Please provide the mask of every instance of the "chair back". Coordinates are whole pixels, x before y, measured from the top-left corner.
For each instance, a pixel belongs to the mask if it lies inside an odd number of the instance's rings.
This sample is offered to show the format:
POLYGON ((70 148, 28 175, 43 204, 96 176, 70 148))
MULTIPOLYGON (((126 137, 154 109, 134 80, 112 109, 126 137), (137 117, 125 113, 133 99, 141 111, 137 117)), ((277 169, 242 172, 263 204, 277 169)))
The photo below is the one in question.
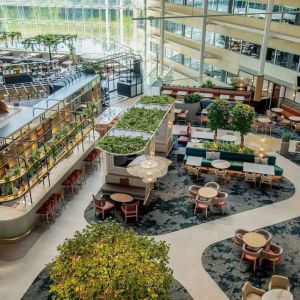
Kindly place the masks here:
POLYGON ((190 197, 194 198, 195 199, 198 195, 198 190, 202 187, 200 186, 194 185, 190 185, 188 189, 190 197))
POLYGON ((262 229, 258 229, 260 230, 256 230, 256 232, 261 234, 265 237, 267 242, 266 241, 266 246, 264 248, 266 249, 270 247, 271 241, 273 236, 272 235, 270 232, 262 229))
POLYGON ((135 212, 138 213, 138 203, 130 204, 123 203, 122 205, 124 208, 126 212, 130 212, 131 213, 135 212))
POLYGON ((96 197, 93 193, 93 200, 95 204, 97 207, 101 207, 101 208, 105 206, 106 200, 102 199, 102 198, 100 199, 96 198, 96 197))
POLYGON ((218 190, 220 186, 218 183, 214 182, 208 182, 203 186, 206 187, 210 187, 215 189, 218 190))
POLYGON ((263 175, 262 173, 261 178, 261 183, 272 184, 273 180, 273 176, 269 175, 263 175))
POLYGON ((198 169, 197 168, 192 166, 188 166, 188 174, 191 175, 197 175, 198 173, 198 169))
POLYGON ((243 238, 244 234, 248 233, 250 231, 242 229, 238 229, 235 231, 235 235, 234 237, 236 241, 239 245, 243 245, 244 243, 243 238))
POLYGON ((261 255, 263 251, 263 249, 262 248, 258 250, 257 251, 248 249, 246 244, 244 243, 242 247, 242 251, 244 255, 245 254, 254 258, 259 258, 261 255))
POLYGON ((274 274, 271 278, 269 285, 269 290, 275 289, 279 289, 290 290, 290 283, 288 278, 283 276, 275 275, 274 274))
POLYGON ((198 195, 196 198, 196 204, 201 204, 208 205, 208 206, 212 204, 212 199, 205 199, 205 200, 198 195))

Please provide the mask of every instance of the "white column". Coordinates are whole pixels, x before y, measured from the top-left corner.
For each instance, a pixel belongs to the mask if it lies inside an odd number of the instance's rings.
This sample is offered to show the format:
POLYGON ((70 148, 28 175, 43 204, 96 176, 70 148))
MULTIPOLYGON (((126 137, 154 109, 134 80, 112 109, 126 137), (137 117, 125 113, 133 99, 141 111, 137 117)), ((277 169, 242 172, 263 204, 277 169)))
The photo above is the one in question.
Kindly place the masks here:
POLYGON ((148 47, 148 38, 147 34, 148 30, 148 23, 147 16, 148 18, 147 9, 147 0, 144 0, 144 19, 145 17, 144 24, 144 76, 148 75, 147 74, 147 65, 148 47))
POLYGON ((199 78, 199 82, 201 85, 203 81, 204 69, 204 64, 205 46, 206 30, 207 22, 208 4, 208 0, 204 0, 204 4, 203 11, 204 16, 202 19, 202 28, 201 35, 200 54, 200 63, 199 78))
POLYGON ((268 0, 267 13, 269 14, 266 14, 265 19, 264 31, 263 40, 261 47, 260 57, 259 64, 258 72, 258 76, 260 76, 264 75, 264 72, 266 60, 266 55, 268 47, 268 44, 270 36, 270 27, 272 19, 272 15, 274 4, 274 0, 268 0))
POLYGON ((107 47, 109 47, 110 29, 109 26, 109 9, 108 11, 109 5, 108 0, 105 0, 105 15, 106 31, 107 47))
POLYGON ((120 12, 119 19, 119 25, 120 31, 119 29, 120 35, 120 40, 121 44, 124 44, 124 28, 123 15, 124 1, 122 0, 120 0, 120 9, 119 14, 120 12))
POLYGON ((165 20, 163 19, 165 15, 165 0, 160 0, 161 6, 161 15, 160 37, 160 57, 159 72, 159 76, 162 77, 163 77, 163 73, 164 67, 163 69, 164 63, 164 38, 165 24, 165 20))

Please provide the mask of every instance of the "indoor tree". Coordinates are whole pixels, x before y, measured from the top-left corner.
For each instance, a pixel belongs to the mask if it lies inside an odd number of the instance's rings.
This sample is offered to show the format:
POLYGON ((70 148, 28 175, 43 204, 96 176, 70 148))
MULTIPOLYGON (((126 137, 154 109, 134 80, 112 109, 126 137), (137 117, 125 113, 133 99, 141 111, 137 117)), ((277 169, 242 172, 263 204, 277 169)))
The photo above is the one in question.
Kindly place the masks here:
POLYGON ((14 31, 10 32, 4 31, 0 31, 0 42, 4 41, 5 42, 11 41, 12 43, 15 39, 19 40, 22 36, 20 32, 16 32, 14 31))
POLYGON ((51 62, 52 58, 52 51, 57 51, 59 45, 63 44, 64 45, 68 47, 71 53, 75 52, 74 51, 74 42, 77 38, 77 35, 51 34, 43 34, 28 38, 23 41, 23 44, 26 49, 32 49, 32 51, 34 51, 36 47, 44 47, 48 49, 49 53, 49 59, 51 62))
POLYGON ((213 130, 215 131, 214 136, 214 141, 218 140, 217 139, 217 133, 219 128, 224 128, 228 123, 228 122, 230 115, 229 105, 228 101, 220 99, 218 99, 210 104, 207 108, 208 113, 207 116, 209 120, 208 126, 213 130))
POLYGON ((58 246, 58 254, 49 266, 50 276, 52 283, 50 290, 54 299, 94 299, 121 300, 159 299, 164 300, 169 299, 169 293, 173 278, 172 271, 168 266, 169 260, 168 256, 169 246, 163 241, 156 241, 152 238, 145 236, 139 235, 131 229, 127 229, 115 221, 108 220, 100 223, 89 225, 81 232, 76 232, 73 238, 65 240, 62 245, 58 246))
POLYGON ((255 116, 255 112, 254 108, 246 104, 238 103, 233 107, 232 112, 232 125, 235 130, 239 131, 241 136, 241 140, 240 147, 244 147, 244 136, 250 132, 255 116))

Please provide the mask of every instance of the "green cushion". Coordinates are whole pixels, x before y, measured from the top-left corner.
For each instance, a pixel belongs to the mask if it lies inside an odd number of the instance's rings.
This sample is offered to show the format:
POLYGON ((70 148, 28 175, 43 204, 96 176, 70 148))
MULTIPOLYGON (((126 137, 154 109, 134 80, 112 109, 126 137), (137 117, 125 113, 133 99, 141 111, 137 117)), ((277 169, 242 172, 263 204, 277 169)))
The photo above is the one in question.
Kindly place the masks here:
POLYGON ((231 164, 229 169, 237 171, 243 171, 243 165, 244 163, 240 161, 229 161, 230 163, 231 164))
POLYGON ((283 174, 283 169, 280 167, 276 165, 275 166, 275 175, 278 176, 282 176, 283 174))
POLYGON ((211 167, 211 161, 213 161, 205 158, 204 159, 203 157, 201 166, 207 167, 211 167))

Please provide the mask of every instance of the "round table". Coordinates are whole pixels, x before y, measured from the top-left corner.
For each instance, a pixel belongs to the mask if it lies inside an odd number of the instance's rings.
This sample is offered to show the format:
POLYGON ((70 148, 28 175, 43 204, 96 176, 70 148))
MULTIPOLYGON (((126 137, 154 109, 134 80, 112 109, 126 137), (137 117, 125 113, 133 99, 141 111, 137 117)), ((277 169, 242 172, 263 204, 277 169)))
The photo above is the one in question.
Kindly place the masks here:
POLYGON ((198 190, 198 194, 200 197, 207 198, 214 198, 218 195, 218 191, 216 189, 209 187, 203 187, 198 190))
POLYGON ((228 161, 224 160, 213 160, 211 163, 212 166, 217 169, 228 169, 230 167, 230 163, 228 161))
POLYGON ((287 118, 289 118, 290 121, 291 119, 291 121, 296 123, 300 122, 300 117, 298 116, 291 116, 287 118))
POLYGON ((261 117, 256 120, 260 123, 265 123, 263 124, 270 123, 271 123, 271 119, 267 117, 261 117))
POLYGON ((121 193, 113 193, 115 194, 111 194, 110 197, 113 201, 119 202, 121 203, 125 203, 133 201, 133 197, 129 195, 121 193))
POLYGON ((261 248, 265 246, 267 241, 265 237, 263 235, 256 232, 250 232, 243 235, 243 240, 245 244, 253 248, 261 248))
POLYGON ((276 108, 271 108, 271 111, 275 113, 283 113, 284 110, 278 107, 274 107, 276 108))
POLYGON ((225 142, 234 142, 238 140, 238 137, 237 137, 233 135, 223 135, 218 139, 225 142))
POLYGON ((262 296, 262 300, 293 300, 293 296, 292 293, 286 290, 282 289, 273 289, 269 291, 268 291, 262 296))

